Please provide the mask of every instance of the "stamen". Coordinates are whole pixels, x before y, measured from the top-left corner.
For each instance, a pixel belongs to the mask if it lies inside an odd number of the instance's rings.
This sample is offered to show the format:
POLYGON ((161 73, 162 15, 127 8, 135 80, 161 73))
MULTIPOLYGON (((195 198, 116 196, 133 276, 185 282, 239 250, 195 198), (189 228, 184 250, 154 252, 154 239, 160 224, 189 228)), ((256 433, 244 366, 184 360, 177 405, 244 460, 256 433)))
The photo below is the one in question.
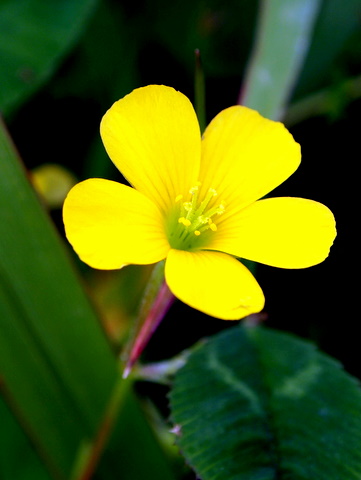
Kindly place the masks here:
POLYGON ((201 224, 209 223, 210 218, 207 216, 202 215, 198 217, 198 223, 201 224))
POLYGON ((225 210, 225 206, 223 201, 215 204, 212 200, 217 195, 217 191, 213 188, 209 188, 202 201, 199 201, 200 182, 197 182, 189 191, 188 197, 189 201, 182 201, 188 198, 180 194, 176 196, 175 202, 178 203, 177 210, 178 224, 179 226, 172 235, 172 244, 173 248, 186 249, 196 248, 199 242, 194 239, 202 235, 202 239, 207 243, 206 231, 210 234, 218 229, 216 223, 213 221, 215 216, 221 215, 225 210), (212 205, 209 209, 209 207, 212 201, 212 205))
POLYGON ((180 223, 187 227, 188 226, 192 225, 191 224, 190 220, 185 218, 186 217, 181 217, 178 219, 178 223, 180 223))
POLYGON ((217 231, 217 227, 215 223, 210 223, 209 227, 213 232, 217 231))
POLYGON ((198 200, 198 193, 199 187, 198 183, 200 183, 201 182, 197 182, 197 184, 193 187, 189 191, 192 196, 191 205, 191 211, 188 212, 187 217, 188 219, 189 217, 193 218, 192 211, 193 213, 196 208, 198 200))
POLYGON ((206 197, 205 198, 201 203, 199 207, 195 212, 195 216, 197 216, 201 215, 206 208, 213 197, 217 195, 216 189, 210 188, 207 193, 206 197))
POLYGON ((207 213, 208 216, 211 217, 216 214, 219 215, 220 215, 225 212, 225 208, 223 204, 221 204, 209 210, 207 213))

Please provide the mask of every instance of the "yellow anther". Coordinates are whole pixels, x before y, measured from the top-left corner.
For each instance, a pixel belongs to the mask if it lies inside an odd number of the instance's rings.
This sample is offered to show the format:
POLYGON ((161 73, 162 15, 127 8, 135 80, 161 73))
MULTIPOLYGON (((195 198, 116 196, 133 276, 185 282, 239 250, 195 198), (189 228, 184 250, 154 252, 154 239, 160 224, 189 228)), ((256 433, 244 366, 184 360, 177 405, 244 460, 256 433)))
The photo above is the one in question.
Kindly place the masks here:
POLYGON ((209 227, 214 233, 217 229, 217 227, 215 223, 210 223, 209 227))
POLYGON ((190 226, 191 224, 190 220, 185 218, 186 217, 181 217, 178 219, 178 223, 180 223, 184 225, 185 226, 190 226))
POLYGON ((189 191, 187 195, 180 194, 176 196, 175 201, 177 205, 178 214, 176 218, 178 218, 178 222, 181 226, 177 232, 175 244, 183 246, 188 242, 192 246, 192 236, 195 244, 199 243, 194 238, 200 236, 205 237, 217 231, 217 226, 214 220, 216 215, 221 215, 225 210, 225 205, 223 201, 219 202, 214 202, 214 197, 217 196, 217 191, 213 188, 208 189, 203 199, 199 199, 200 187, 201 183, 197 182, 189 191))

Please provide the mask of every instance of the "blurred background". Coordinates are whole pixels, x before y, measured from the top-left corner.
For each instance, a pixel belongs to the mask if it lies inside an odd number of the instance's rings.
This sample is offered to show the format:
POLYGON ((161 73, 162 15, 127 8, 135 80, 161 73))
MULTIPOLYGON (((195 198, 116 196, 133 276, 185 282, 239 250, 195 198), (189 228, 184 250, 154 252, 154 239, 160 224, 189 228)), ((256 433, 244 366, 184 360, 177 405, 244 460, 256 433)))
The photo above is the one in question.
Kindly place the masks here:
MULTIPOLYGON (((137 87, 153 83, 170 85, 195 101, 195 50, 199 49, 205 82, 207 124, 220 110, 236 103, 247 85, 262 10, 267 2, 251 0, 176 0, 171 2, 164 0, 0 0, 0 112, 29 175, 60 236, 64 238, 60 207, 67 189, 75 182, 92 176, 122 181, 122 177, 107 157, 99 136, 99 120, 112 103, 137 87)), ((324 0, 316 3, 307 45, 284 96, 284 107, 278 116, 302 146, 303 160, 297 172, 273 192, 271 196, 299 196, 323 202, 335 213, 338 235, 329 257, 324 263, 306 270, 284 270, 258 265, 252 266, 266 297, 266 304, 262 320, 268 326, 293 333, 316 342, 322 350, 340 360, 349 372, 360 377, 358 321, 359 317, 356 228, 359 215, 356 179, 358 175, 361 99, 361 0, 324 0)), ((137 308, 138 301, 150 272, 148 267, 130 267, 118 272, 94 272, 80 262, 65 241, 66 248, 104 327, 114 352, 121 349, 137 308)), ((202 338, 229 327, 230 323, 210 318, 176 302, 150 342, 143 356, 145 361, 155 361, 173 356, 202 338)), ((140 396, 152 398, 167 416, 166 388, 141 383, 136 387, 140 396)), ((268 44, 275 61, 282 60, 275 33, 268 44)), ((308 15, 310 1, 306 0, 304 14, 308 15)))

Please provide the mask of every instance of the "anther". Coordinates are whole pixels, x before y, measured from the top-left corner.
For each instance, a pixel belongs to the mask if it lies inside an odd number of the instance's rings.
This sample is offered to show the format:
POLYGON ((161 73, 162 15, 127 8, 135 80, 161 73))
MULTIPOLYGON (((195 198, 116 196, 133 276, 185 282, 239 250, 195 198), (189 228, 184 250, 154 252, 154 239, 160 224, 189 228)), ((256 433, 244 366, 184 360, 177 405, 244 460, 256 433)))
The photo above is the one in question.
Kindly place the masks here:
POLYGON ((181 194, 177 195, 175 200, 178 204, 177 208, 178 212, 178 223, 183 227, 180 227, 177 234, 176 243, 182 246, 187 242, 192 245, 191 236, 198 237, 208 232, 216 232, 218 228, 216 224, 213 220, 215 215, 221 215, 225 210, 225 205, 223 200, 208 208, 213 202, 213 198, 217 195, 217 191, 213 188, 207 189, 205 196, 199 203, 199 188, 202 183, 198 182, 189 190, 188 202, 187 197, 181 194))
POLYGON ((209 227, 213 232, 217 231, 217 227, 215 223, 210 223, 209 227))
POLYGON ((178 219, 178 223, 180 223, 184 225, 185 226, 190 226, 191 224, 190 220, 185 218, 186 217, 181 217, 178 219))

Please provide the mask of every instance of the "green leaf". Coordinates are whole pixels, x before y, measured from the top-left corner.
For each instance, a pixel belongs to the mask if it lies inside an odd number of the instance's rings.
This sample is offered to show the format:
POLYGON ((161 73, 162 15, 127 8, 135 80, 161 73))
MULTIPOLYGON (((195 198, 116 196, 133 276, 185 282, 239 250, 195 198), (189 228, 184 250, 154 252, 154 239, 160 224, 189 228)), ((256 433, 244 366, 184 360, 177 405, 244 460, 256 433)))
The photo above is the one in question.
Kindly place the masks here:
POLYGON ((320 0, 268 0, 264 0, 260 4, 261 8, 254 49, 248 68, 244 83, 241 103, 255 109, 268 118, 277 119, 281 118, 308 49, 314 25, 320 4, 320 0))
MULTIPOLYGON (((30 185, 12 144, 0 122, 0 386, 6 400, 53 477, 62 480, 68 479, 81 451, 93 441, 119 374, 117 363, 94 313, 71 266, 66 250, 30 185)), ((131 480, 145 477, 170 480, 173 476, 163 453, 149 429, 144 414, 137 404, 132 392, 126 391, 113 434, 113 438, 104 454, 96 474, 99 479, 125 478, 131 480), (140 463, 138 447, 143 451, 140 463)), ((47 479, 46 473, 17 425, 0 402, 1 433, 0 478, 12 480, 29 480, 34 473, 36 479, 47 479), (24 461, 18 466, 13 462, 21 447, 24 461)))
MULTIPOLYGON (((359 32, 359 16, 361 9, 361 0, 328 0, 323 1, 315 27, 311 45, 302 70, 299 77, 295 95, 299 98, 329 84, 330 80, 335 82, 335 68, 339 67, 343 64, 340 57, 343 52, 345 59, 345 47, 346 43, 354 33, 359 32)), ((357 38, 355 40, 355 46, 361 44, 357 38)))
POLYGON ((58 478, 67 478, 80 446, 84 440, 92 437, 96 429, 117 374, 116 362, 98 321, 71 266, 65 249, 30 185, 9 138, 0 124, 0 336, 0 357, 1 387, 4 391, 8 402, 18 417, 52 473, 58 478))
POLYGON ((165 454, 154 435, 150 427, 140 403, 133 392, 129 391, 125 398, 119 414, 119 419, 113 433, 108 449, 100 463, 100 468, 102 468, 109 474, 104 478, 111 479, 140 480, 144 479, 151 480, 175 480, 176 476, 172 471, 169 458, 166 458, 165 454), (115 458, 118 465, 114 466, 115 458))
POLYGON ((28 439, 17 423, 0 396, 0 416, 1 420, 0 439, 0 478, 3 480, 51 480, 39 458, 34 451, 28 439), (18 461, 21 456, 21 462, 18 461))
POLYGON ((1 2, 0 11, 0 109, 4 115, 7 115, 48 79, 80 34, 96 4, 98 0, 64 0, 60 2, 56 0, 6 0, 1 2))
POLYGON ((314 346, 290 335, 258 327, 237 327, 215 336, 191 355, 185 367, 178 372, 170 397, 173 421, 181 427, 178 443, 187 460, 203 480, 282 480, 355 480, 361 478, 361 390, 355 379, 345 373, 337 362, 316 350, 314 346))

